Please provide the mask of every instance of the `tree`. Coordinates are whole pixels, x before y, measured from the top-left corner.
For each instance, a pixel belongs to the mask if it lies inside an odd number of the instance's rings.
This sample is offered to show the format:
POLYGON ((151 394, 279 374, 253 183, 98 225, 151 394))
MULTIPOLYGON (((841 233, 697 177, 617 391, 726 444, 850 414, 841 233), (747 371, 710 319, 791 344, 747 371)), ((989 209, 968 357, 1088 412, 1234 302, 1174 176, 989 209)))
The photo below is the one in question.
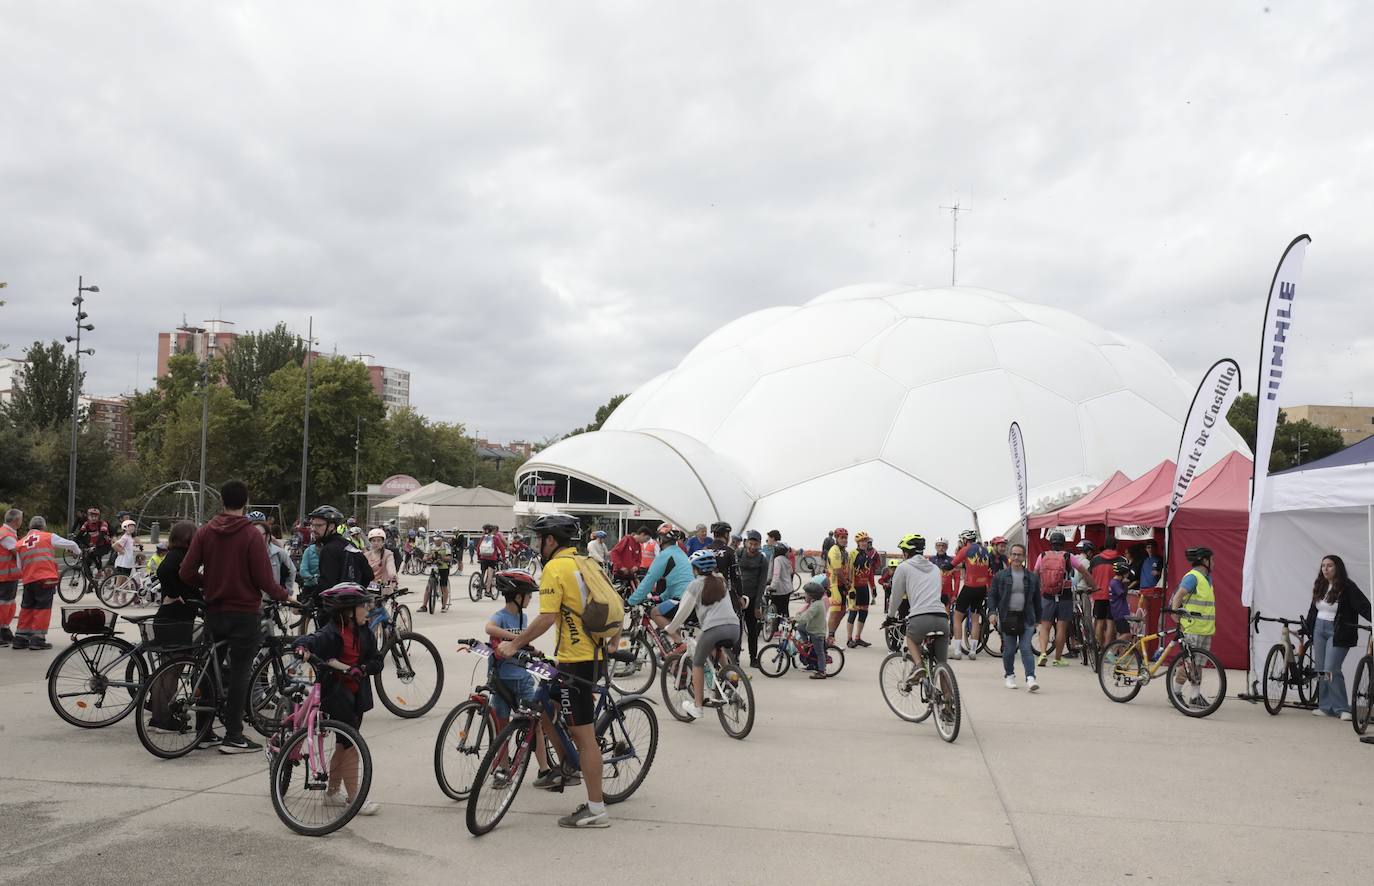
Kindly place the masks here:
POLYGON ((251 407, 256 408, 263 388, 270 376, 284 366, 302 363, 306 350, 300 339, 289 331, 284 323, 278 323, 273 329, 245 334, 238 337, 223 358, 223 379, 236 397, 249 403, 251 407))
MULTIPOLYGON (((1339 431, 1315 425, 1307 420, 1289 423, 1287 413, 1279 409, 1268 471, 1280 470, 1323 457, 1344 448, 1344 441, 1339 431)), ((1228 413, 1228 422, 1242 437, 1253 452, 1256 446, 1258 401, 1255 395, 1246 393, 1238 396, 1228 413)))
POLYGON ((628 396, 628 394, 616 394, 608 402, 597 409, 592 423, 580 428, 570 431, 567 436, 571 436, 599 430, 614 411, 628 396))
MULTIPOLYGON (((168 473, 162 460, 164 455, 163 441, 170 423, 180 411, 184 401, 193 400, 199 405, 198 394, 203 375, 199 360, 191 352, 175 353, 169 357, 167 373, 158 379, 154 389, 136 394, 130 401, 130 414, 135 436, 135 445, 138 452, 146 483, 150 486, 173 479, 189 479, 179 472, 168 473)), ((212 362, 211 377, 215 377, 216 365, 212 362)), ((199 429, 199 413, 194 422, 199 429)))
POLYGON ((17 375, 11 401, 5 409, 14 423, 22 428, 35 429, 52 429, 70 421, 74 386, 77 378, 76 360, 67 354, 62 344, 54 340, 48 345, 35 341, 25 353, 25 362, 17 375))

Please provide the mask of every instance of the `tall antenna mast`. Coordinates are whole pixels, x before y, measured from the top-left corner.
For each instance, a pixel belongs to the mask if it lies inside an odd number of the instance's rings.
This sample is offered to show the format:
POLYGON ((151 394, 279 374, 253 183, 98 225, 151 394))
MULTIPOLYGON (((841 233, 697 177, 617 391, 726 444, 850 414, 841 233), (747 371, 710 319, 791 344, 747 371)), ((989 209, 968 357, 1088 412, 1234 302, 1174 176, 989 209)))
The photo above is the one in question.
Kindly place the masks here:
POLYGON ((940 205, 940 209, 950 211, 952 218, 951 275, 951 286, 957 285, 957 256, 958 246, 957 231, 959 212, 971 212, 972 210, 961 206, 957 199, 952 205, 940 205))

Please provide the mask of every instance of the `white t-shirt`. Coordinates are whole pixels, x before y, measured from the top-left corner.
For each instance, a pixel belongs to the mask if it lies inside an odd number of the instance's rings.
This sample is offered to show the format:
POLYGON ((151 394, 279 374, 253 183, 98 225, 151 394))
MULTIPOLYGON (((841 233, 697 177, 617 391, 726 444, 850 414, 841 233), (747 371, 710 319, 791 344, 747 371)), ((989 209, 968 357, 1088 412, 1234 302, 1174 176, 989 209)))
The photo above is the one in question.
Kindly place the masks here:
POLYGON ((136 557, 137 553, 135 541, 131 533, 126 532, 119 540, 122 549, 118 555, 116 561, 116 567, 132 569, 136 566, 136 557))
POLYGON ((689 584, 684 593, 668 630, 675 632, 695 609, 702 633, 718 625, 739 624, 739 616, 735 611, 728 591, 720 600, 713 604, 701 603, 701 594, 704 589, 705 577, 697 576, 689 584))
POLYGON ((1330 621, 1334 621, 1336 616, 1337 607, 1337 603, 1327 603, 1324 598, 1316 601, 1317 618, 1321 620, 1330 621))

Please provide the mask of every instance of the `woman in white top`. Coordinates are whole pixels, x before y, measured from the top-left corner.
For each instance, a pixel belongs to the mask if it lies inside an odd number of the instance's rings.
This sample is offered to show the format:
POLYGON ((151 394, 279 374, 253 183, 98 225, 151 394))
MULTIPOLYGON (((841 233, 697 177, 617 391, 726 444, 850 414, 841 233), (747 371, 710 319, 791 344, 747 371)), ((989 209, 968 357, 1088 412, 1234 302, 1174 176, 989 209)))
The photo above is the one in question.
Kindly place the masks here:
POLYGON ((368 532, 368 548, 365 552, 368 561, 372 568, 374 581, 379 585, 388 586, 395 584, 396 580, 395 562, 391 552, 385 548, 386 534, 384 530, 379 528, 374 528, 368 532))
POLYGON ((1343 672, 1343 662, 1351 647, 1357 645, 1359 618, 1370 619, 1371 607, 1369 599, 1348 577, 1343 559, 1333 554, 1323 557, 1313 589, 1312 600, 1305 622, 1307 634, 1311 639, 1314 667, 1319 673, 1319 703, 1313 714, 1350 720, 1351 716, 1346 684, 1343 672))
POLYGON ((694 703, 684 700, 683 709, 693 720, 701 718, 704 698, 704 670, 706 658, 719 646, 727 643, 738 649, 741 625, 739 615, 727 589, 725 579, 717 572, 715 552, 710 549, 702 549, 693 554, 690 559, 695 577, 685 590, 673 620, 667 627, 669 634, 682 644, 679 628, 694 611, 700 626, 700 632, 692 655, 694 703))
POLYGON ((123 535, 113 543, 113 547, 117 555, 115 563, 115 572, 120 575, 129 576, 137 564, 137 544, 134 537, 136 523, 132 520, 125 520, 122 524, 123 535))

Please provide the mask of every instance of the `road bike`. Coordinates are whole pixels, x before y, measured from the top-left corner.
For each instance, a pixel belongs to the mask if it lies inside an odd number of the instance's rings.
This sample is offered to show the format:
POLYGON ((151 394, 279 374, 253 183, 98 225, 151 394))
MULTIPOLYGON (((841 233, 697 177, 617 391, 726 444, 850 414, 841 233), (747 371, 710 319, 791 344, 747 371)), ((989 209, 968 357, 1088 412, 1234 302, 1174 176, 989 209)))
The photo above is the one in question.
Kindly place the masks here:
MULTIPOLYGON (((751 682, 737 664, 736 649, 738 642, 735 637, 721 642, 707 657, 704 669, 703 708, 714 708, 723 729, 729 737, 742 740, 751 732, 755 716, 755 703, 751 682)), ((694 698, 692 655, 699 638, 688 636, 685 648, 675 652, 665 660, 661 680, 665 704, 672 716, 682 722, 690 722, 692 718, 683 707, 683 702, 694 698)))
MULTIPOLYGON (((1357 734, 1364 735, 1368 728, 1374 708, 1374 633, 1367 639, 1365 653, 1357 665, 1351 696, 1352 725, 1357 734)), ((1372 628, 1368 625, 1357 625, 1358 629, 1370 633, 1372 628)))
MULTIPOLYGON (((1217 657, 1208 650, 1187 645, 1180 625, 1175 625, 1168 643, 1154 655, 1149 654, 1149 643, 1163 639, 1164 632, 1118 639, 1105 648, 1098 665, 1099 682, 1106 696, 1117 703, 1129 702, 1167 665, 1166 687, 1170 701, 1179 712, 1190 717, 1206 717, 1218 710, 1225 698, 1226 675, 1217 657)), ((1190 616, 1186 611, 1165 609, 1164 614, 1185 617, 1190 616)), ((1143 621, 1143 617, 1133 616, 1127 620, 1138 627, 1143 621)))
POLYGON ((443 662, 435 645, 423 635, 407 630, 402 630, 385 605, 377 605, 368 616, 368 627, 379 640, 378 648, 386 663, 382 670, 373 676, 377 696, 388 710, 398 717, 411 719, 423 716, 436 704, 442 691, 444 680, 443 662))
MULTIPOLYGON (((943 630, 926 633, 920 642, 922 665, 918 667, 904 644, 901 651, 890 653, 881 663, 879 673, 880 689, 886 703, 895 715, 906 722, 919 723, 934 715, 937 732, 944 741, 951 743, 957 739, 961 724, 961 701, 957 680, 951 667, 945 662, 936 663, 933 669, 929 665, 935 658, 933 650, 935 642, 946 635, 943 630)), ((906 619, 885 624, 885 629, 896 626, 904 630, 906 619)))
MULTIPOLYGON (((790 668, 803 669, 803 659, 815 660, 813 641, 797 639, 795 620, 788 618, 781 621, 775 642, 767 644, 759 650, 758 659, 759 670, 767 677, 782 677, 790 668)), ((830 677, 838 676, 845 666, 845 653, 842 648, 827 641, 825 648, 825 676, 830 677)))
MULTIPOLYGON (((114 724, 130 713, 150 670, 147 643, 134 644, 116 635, 114 627, 119 617, 114 611, 97 608, 61 607, 61 628, 72 637, 72 644, 52 661, 46 675, 48 698, 55 712, 67 723, 84 728, 100 728, 114 724)), ((153 615, 125 619, 142 628, 142 623, 152 620, 153 615)))
POLYGON ((1318 673, 1315 667, 1310 643, 1306 641, 1306 634, 1303 619, 1265 618, 1257 611, 1252 617, 1253 630, 1258 635, 1261 621, 1281 624, 1281 639, 1268 652, 1262 674, 1261 696, 1266 712, 1275 716, 1283 709, 1290 687, 1296 692, 1299 702, 1298 707, 1313 708, 1318 696, 1318 673), (1302 650, 1301 654, 1296 653, 1293 646, 1291 628, 1296 628, 1302 650))
MULTIPOLYGON (((610 805, 624 801, 639 788, 652 766, 657 750, 659 726, 651 705, 641 696, 627 695, 618 699, 605 669, 595 682, 562 672, 537 653, 522 652, 509 659, 523 666, 541 686, 535 705, 519 705, 482 759, 467 800, 466 823, 470 833, 479 836, 490 832, 507 813, 520 787, 534 752, 534 742, 540 731, 541 710, 550 720, 554 734, 548 745, 557 752, 563 772, 581 771, 582 764, 570 735, 562 707, 550 703, 549 687, 572 680, 589 688, 597 695, 593 716, 594 733, 602 759, 604 801, 610 805)), ((473 651, 491 655, 491 646, 472 644, 473 651)))
POLYGON ((366 802, 372 778, 372 763, 369 748, 355 727, 326 717, 321 707, 321 687, 318 676, 329 669, 347 672, 351 668, 331 659, 314 669, 315 679, 287 678, 279 685, 280 712, 275 719, 277 726, 264 744, 269 766, 269 783, 273 807, 280 820, 292 830, 305 836, 321 836, 334 832, 352 820, 366 802))

